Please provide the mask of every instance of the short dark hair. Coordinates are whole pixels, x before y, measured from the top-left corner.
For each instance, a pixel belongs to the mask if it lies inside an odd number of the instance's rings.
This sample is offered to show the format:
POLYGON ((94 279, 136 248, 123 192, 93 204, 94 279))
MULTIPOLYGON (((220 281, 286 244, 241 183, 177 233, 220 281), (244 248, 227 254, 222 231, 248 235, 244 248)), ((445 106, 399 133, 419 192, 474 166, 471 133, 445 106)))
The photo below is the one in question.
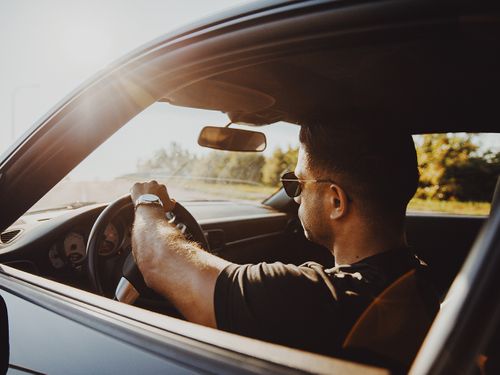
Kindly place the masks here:
POLYGON ((416 151, 411 135, 400 131, 384 130, 382 126, 374 126, 368 122, 360 124, 354 118, 337 123, 328 123, 323 120, 317 121, 311 121, 301 126, 300 141, 307 152, 309 165, 320 174, 315 178, 325 178, 333 173, 339 184, 353 199, 357 199, 369 212, 376 212, 378 217, 390 215, 396 218, 403 218, 406 211, 406 206, 415 193, 418 185, 419 175, 416 151))

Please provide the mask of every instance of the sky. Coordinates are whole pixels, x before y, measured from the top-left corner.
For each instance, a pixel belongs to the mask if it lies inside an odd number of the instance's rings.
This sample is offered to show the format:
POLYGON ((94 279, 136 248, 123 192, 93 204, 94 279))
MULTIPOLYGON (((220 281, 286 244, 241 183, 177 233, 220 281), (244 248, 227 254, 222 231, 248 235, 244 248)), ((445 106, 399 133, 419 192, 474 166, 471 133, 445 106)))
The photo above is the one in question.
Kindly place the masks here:
POLYGON ((168 32, 217 12, 248 3, 248 0, 104 0, 0 0, 0 44, 1 48, 0 73, 0 153, 45 113, 81 83, 107 65, 135 48, 168 32))

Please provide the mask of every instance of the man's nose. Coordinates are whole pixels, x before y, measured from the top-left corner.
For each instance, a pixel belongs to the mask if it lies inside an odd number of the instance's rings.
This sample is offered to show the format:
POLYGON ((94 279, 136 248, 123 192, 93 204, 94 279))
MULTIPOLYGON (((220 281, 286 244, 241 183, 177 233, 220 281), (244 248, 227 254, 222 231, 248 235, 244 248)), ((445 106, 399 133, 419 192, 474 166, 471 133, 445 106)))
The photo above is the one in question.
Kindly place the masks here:
POLYGON ((294 199, 296 203, 300 205, 301 203, 301 195, 298 196, 293 198, 294 199))

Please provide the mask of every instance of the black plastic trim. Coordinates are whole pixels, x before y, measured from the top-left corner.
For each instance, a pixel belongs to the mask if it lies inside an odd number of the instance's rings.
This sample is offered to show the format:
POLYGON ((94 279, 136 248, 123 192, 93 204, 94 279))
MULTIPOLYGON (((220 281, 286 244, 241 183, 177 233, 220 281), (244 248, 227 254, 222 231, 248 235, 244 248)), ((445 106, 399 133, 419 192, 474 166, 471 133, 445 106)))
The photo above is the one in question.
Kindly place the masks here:
POLYGON ((475 361, 495 331, 495 327, 500 317, 500 301, 497 297, 500 283, 500 223, 500 206, 497 205, 484 225, 462 269, 454 281, 450 290, 446 308, 441 310, 437 317, 411 370, 412 374, 434 374, 471 373, 475 366, 475 361))
POLYGON ((39 375, 44 375, 44 374, 31 369, 30 369, 10 363, 8 367, 11 369, 19 371, 30 374, 39 375))
POLYGON ((279 236, 285 234, 284 230, 279 232, 275 232, 258 235, 244 238, 226 243, 225 245, 226 247, 239 246, 246 243, 260 240, 279 236))
POLYGON ((99 308, 94 306, 85 305, 29 284, 19 279, 13 280, 0 271, 0 288, 16 296, 61 316, 156 355, 201 373, 222 374, 232 374, 236 373, 247 374, 301 374, 305 372, 261 360, 207 344, 176 334, 164 331, 99 308))

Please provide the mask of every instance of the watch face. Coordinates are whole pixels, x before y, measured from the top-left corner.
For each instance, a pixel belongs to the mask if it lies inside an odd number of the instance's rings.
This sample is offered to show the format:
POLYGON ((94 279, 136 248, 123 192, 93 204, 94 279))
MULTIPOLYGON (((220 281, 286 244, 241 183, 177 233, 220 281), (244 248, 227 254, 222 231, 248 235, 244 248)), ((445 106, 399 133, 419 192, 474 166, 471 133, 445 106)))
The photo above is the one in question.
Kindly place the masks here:
POLYGON ((148 202, 152 203, 156 202, 160 203, 161 202, 158 196, 157 196, 153 194, 144 194, 140 196, 139 199, 140 200, 144 202, 148 202))
POLYGON ((153 194, 144 194, 140 196, 139 196, 135 203, 135 207, 136 207, 141 204, 153 205, 157 205, 163 207, 163 205, 159 197, 153 194))

